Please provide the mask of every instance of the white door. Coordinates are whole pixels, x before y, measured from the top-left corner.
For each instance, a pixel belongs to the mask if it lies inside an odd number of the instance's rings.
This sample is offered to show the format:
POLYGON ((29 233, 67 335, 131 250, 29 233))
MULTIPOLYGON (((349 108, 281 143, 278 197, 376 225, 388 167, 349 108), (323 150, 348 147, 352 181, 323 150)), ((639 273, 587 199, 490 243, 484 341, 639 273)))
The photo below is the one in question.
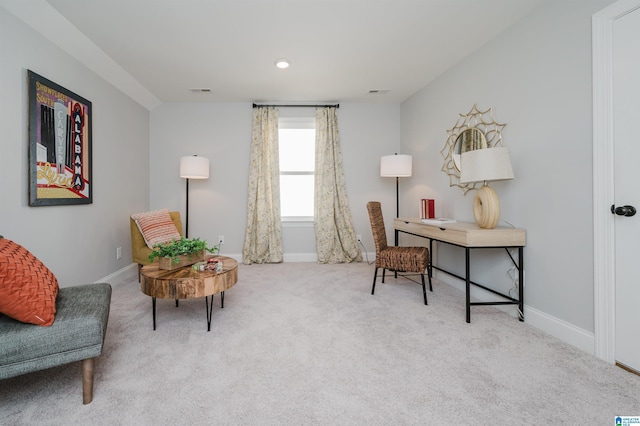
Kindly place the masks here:
MULTIPOLYGON (((632 206, 640 210, 640 8, 616 20, 613 29, 613 107, 615 202, 615 207, 632 206)), ((619 215, 625 211, 619 211, 615 218, 615 361, 640 372, 640 212, 632 216, 619 215)))

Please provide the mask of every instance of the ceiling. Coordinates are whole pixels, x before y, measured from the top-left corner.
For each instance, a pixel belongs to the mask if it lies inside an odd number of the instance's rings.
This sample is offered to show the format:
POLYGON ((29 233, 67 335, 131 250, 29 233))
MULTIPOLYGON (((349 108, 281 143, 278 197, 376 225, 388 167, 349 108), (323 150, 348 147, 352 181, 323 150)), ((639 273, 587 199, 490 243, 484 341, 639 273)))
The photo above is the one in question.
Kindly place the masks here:
POLYGON ((180 101, 247 102, 401 102, 422 88, 443 72, 541 4, 543 0, 26 0, 0 0, 0 4, 147 107, 156 103, 180 101), (273 65, 276 58, 287 58, 291 63, 290 69, 280 70, 273 65), (195 89, 211 89, 207 93, 195 89))

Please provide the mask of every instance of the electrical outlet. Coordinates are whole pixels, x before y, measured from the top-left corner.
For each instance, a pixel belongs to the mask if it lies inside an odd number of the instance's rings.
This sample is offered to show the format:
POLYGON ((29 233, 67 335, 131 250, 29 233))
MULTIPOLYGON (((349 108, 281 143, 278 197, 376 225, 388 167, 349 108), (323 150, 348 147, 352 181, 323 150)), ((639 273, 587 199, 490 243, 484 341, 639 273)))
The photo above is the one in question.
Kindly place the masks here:
POLYGON ((224 235, 219 235, 218 238, 218 243, 220 244, 224 244, 224 235))
POLYGON ((357 234, 356 237, 357 237, 357 241, 361 242, 362 240, 362 236, 361 234, 357 234))
POLYGON ((117 247, 116 252, 116 260, 121 259, 122 255, 122 249, 121 247, 117 247))

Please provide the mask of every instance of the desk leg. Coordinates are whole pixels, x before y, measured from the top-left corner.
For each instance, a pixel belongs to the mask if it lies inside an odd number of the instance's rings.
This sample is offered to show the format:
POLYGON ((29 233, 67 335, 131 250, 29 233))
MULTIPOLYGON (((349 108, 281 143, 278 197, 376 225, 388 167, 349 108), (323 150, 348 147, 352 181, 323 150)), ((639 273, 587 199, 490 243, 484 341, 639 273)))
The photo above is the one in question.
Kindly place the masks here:
POLYGON ((465 269, 466 291, 466 322, 470 324, 470 250, 467 246, 465 249, 465 269))
POLYGON ((152 309, 153 327, 154 332, 156 329, 156 297, 152 297, 152 309))
POLYGON ((523 254, 523 247, 518 247, 519 255, 519 303, 519 319, 522 323, 524 320, 524 277, 523 254))
POLYGON ((224 308, 224 294, 225 294, 223 290, 221 293, 221 308, 224 308))
POLYGON ((433 278, 433 239, 429 239, 429 258, 428 271, 428 275, 429 279, 433 278))

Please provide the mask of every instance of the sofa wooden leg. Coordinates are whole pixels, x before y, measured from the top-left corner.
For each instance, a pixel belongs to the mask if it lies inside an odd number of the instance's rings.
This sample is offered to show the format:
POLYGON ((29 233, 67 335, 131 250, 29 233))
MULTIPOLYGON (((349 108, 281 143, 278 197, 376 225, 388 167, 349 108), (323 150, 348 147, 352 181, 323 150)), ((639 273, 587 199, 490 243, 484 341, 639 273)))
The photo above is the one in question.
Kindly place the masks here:
POLYGON ((93 396, 94 367, 94 362, 95 358, 89 358, 81 361, 82 367, 82 376, 83 398, 83 404, 88 404, 92 402, 93 396))

